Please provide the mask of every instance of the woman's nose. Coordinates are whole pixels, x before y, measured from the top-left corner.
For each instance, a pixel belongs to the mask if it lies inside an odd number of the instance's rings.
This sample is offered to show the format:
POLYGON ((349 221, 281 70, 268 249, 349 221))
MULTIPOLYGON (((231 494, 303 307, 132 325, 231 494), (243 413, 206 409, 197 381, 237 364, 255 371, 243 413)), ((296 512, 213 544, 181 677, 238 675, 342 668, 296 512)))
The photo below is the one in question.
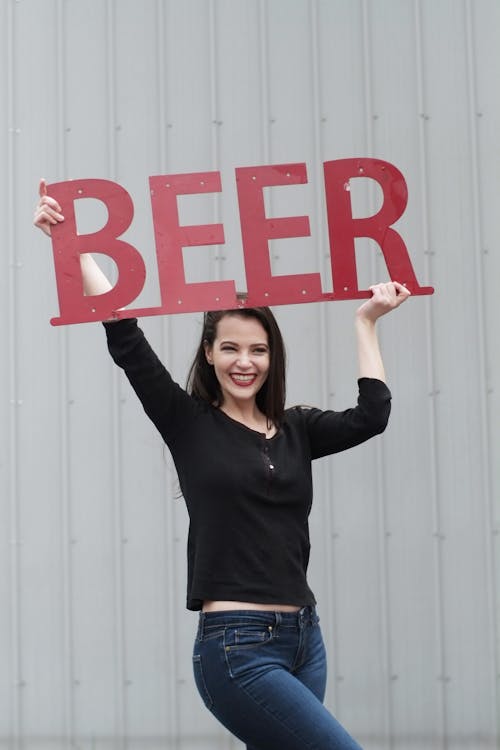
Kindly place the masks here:
POLYGON ((237 360, 237 364, 241 367, 243 368, 247 368, 251 367, 251 363, 250 356, 248 352, 240 352, 237 360))

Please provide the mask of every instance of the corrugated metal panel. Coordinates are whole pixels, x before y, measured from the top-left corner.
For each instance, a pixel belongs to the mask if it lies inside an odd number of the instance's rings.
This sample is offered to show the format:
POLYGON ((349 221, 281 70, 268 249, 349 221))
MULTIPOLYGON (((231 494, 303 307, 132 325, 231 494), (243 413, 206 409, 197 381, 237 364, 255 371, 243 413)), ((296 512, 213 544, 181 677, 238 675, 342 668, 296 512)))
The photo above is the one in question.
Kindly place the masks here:
MULTIPOLYGON (((500 479, 495 450, 500 438, 500 366, 495 327, 500 270, 496 198, 500 168, 498 95, 500 5, 494 0, 169 0, 50 0, 6 0, 0 4, 2 129, 0 199, 6 229, 0 304, 6 324, 5 356, 0 371, 0 527, 0 706, 0 748, 31 750, 46 748, 239 748, 203 709, 191 679, 190 652, 196 617, 184 611, 186 515, 171 462, 124 380, 107 360, 100 326, 49 327, 57 303, 48 244, 29 226, 37 181, 96 176, 116 180, 131 192, 137 213, 126 238, 144 254, 149 278, 140 303, 158 303, 148 175, 221 169, 223 194, 181 199, 181 220, 187 223, 224 222, 226 245, 185 251, 188 281, 244 277, 234 167, 243 165, 306 161, 308 185, 266 191, 270 215, 310 215, 312 238, 271 243, 273 273, 321 272, 325 289, 331 286, 321 162, 350 156, 375 156, 396 163, 408 181, 411 202, 398 227, 408 244, 419 281, 436 285, 434 298, 416 298, 380 326, 394 403, 390 427, 383 438, 315 466, 316 496, 311 522, 313 545, 311 580, 318 597, 331 663, 328 704, 368 750, 463 750, 500 746, 500 479)), ((355 302, 277 308, 290 353, 289 400, 342 408, 354 399, 356 370, 352 325, 355 302)), ((176 378, 183 382, 200 327, 199 315, 145 319, 144 328, 176 378)), ((381 255, 367 240, 357 244, 360 284, 387 276, 381 255)), ((378 197, 374 190, 352 185, 357 212, 375 211, 378 197)), ((83 232, 105 218, 93 205, 78 215, 83 232)))

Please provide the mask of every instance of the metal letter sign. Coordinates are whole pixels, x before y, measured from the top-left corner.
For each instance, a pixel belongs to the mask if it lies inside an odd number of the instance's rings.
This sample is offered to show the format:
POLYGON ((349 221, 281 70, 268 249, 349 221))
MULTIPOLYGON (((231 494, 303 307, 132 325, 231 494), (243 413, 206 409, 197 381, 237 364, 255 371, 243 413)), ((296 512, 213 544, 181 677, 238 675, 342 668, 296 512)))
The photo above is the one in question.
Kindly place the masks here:
POLYGON ((325 185, 334 299, 345 299, 366 298, 366 292, 358 289, 357 280, 354 238, 373 238, 382 250, 390 278, 404 284, 414 295, 433 294, 433 287, 420 287, 414 273, 406 247, 402 238, 391 226, 401 217, 406 208, 408 196, 406 183, 400 171, 392 164, 374 159, 343 159, 324 163, 325 185), (383 203, 378 213, 370 217, 354 219, 352 215, 350 185, 350 178, 363 177, 374 179, 381 186, 383 193, 383 203))
POLYGON ((202 174, 185 174, 150 177, 150 183, 152 208, 162 305, 158 313, 170 313, 191 311, 208 310, 215 306, 225 308, 235 306, 236 292, 234 281, 225 281, 198 283, 186 283, 183 262, 183 247, 224 244, 224 233, 222 224, 190 226, 179 226, 177 195, 221 192, 220 174, 216 172, 202 174))
POLYGON ((319 274, 301 274, 272 277, 267 240, 311 236, 308 216, 273 218, 267 218, 265 214, 263 192, 263 187, 293 184, 306 184, 307 180, 305 164, 291 164, 289 165, 256 167, 236 169, 236 175, 248 292, 248 303, 250 307, 316 301, 322 298, 321 280, 319 274))
POLYGON ((186 283, 182 251, 184 247, 224 244, 223 224, 180 226, 177 199, 179 195, 221 192, 220 172, 152 176, 150 180, 151 200, 161 298, 160 307, 128 308, 142 291, 147 273, 140 251, 119 237, 129 228, 133 218, 133 203, 128 193, 119 185, 108 180, 88 179, 62 182, 49 185, 48 191, 61 205, 65 220, 51 229, 60 317, 50 320, 56 325, 129 317, 333 300, 368 298, 372 292, 358 289, 354 238, 362 237, 374 239, 382 250, 390 277, 405 285, 415 295, 433 294, 433 288, 419 286, 405 243, 392 226, 403 214, 407 203, 407 187, 401 172, 387 162, 374 159, 343 159, 324 163, 324 169, 333 287, 333 293, 322 293, 320 273, 272 276, 268 243, 272 239, 310 236, 309 218, 305 216, 272 218, 265 215, 263 187, 307 183, 306 165, 302 163, 236 168, 236 177, 247 286, 248 291, 244 299, 237 296, 234 280, 186 283), (112 290, 102 295, 84 296, 79 255, 93 252, 111 256, 118 269, 118 280, 112 290), (377 215, 353 219, 350 195, 350 180, 359 176, 374 180, 382 187, 383 203, 377 215), (95 233, 82 235, 77 232, 74 202, 86 198, 98 199, 105 204, 109 214, 107 224, 95 233))
POLYGON ((56 183, 48 187, 49 194, 56 199, 64 211, 65 221, 53 227, 51 233, 60 313, 60 317, 52 320, 52 324, 66 324, 111 318, 111 312, 132 302, 140 293, 144 285, 146 274, 145 264, 139 252, 131 245, 117 238, 131 225, 134 211, 131 197, 120 185, 106 180, 88 179, 56 183), (80 254, 94 252, 109 255, 117 264, 119 275, 118 283, 108 293, 92 296, 84 296, 83 283, 80 267, 80 254), (82 235, 77 234, 74 201, 90 197, 102 201, 108 209, 108 221, 104 228, 92 234, 82 235))

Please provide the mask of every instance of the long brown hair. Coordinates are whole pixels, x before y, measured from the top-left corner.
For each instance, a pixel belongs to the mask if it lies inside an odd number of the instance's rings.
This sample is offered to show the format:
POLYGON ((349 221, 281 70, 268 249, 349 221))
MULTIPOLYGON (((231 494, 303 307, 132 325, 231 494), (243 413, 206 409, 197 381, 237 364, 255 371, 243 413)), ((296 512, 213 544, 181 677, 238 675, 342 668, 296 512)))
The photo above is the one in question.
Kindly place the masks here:
POLYGON ((230 310, 218 310, 205 313, 201 340, 188 374, 187 389, 189 393, 211 404, 220 406, 222 402, 222 392, 213 367, 206 361, 205 346, 212 347, 216 337, 218 323, 224 316, 237 316, 247 318, 255 318, 263 327, 267 334, 270 353, 270 363, 268 375, 256 397, 256 405, 271 423, 278 427, 283 422, 286 394, 286 355, 282 335, 274 315, 267 306, 257 308, 245 308, 230 310))

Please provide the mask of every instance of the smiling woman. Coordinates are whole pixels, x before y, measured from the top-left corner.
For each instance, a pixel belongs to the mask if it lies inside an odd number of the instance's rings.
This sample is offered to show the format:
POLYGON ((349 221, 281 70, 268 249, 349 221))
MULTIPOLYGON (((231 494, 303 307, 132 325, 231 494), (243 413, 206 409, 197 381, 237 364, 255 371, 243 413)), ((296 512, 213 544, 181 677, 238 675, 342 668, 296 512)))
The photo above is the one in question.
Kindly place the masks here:
POLYGON ((213 311, 205 314, 201 340, 188 377, 188 390, 194 395, 216 405, 228 415, 269 436, 275 433, 283 419, 286 394, 286 380, 285 376, 286 362, 285 349, 281 333, 274 317, 268 308, 255 308, 229 311, 213 311))
POLYGON ((270 363, 268 337, 266 331, 257 319, 231 314, 223 317, 218 324, 217 336, 212 345, 205 343, 205 352, 208 363, 213 367, 221 392, 222 403, 220 407, 227 415, 259 430, 266 426, 267 420, 256 404, 256 397, 267 379, 270 363))
MULTIPOLYGON (((351 448, 385 430, 390 411, 390 398, 376 332, 376 321, 383 314, 398 307, 410 293, 397 281, 371 287, 372 296, 355 313, 359 363, 359 393, 357 405, 342 412, 298 407, 285 409, 285 353, 281 332, 269 307, 245 308, 205 313, 201 339, 189 374, 187 391, 177 385, 152 349, 134 318, 105 323, 109 351, 117 365, 123 368, 140 401, 172 453, 189 516, 187 608, 201 611, 193 653, 194 677, 202 699, 215 716, 251 750, 273 750, 281 746, 291 750, 359 750, 359 746, 323 705, 326 683, 326 659, 314 594, 308 585, 307 572, 310 550, 308 520, 312 502, 312 460, 351 448)), ((80 260, 86 295, 106 292, 111 286, 92 256, 85 253, 80 260)), ((64 221, 55 202, 42 192, 34 223, 49 235, 52 224, 64 221)))

